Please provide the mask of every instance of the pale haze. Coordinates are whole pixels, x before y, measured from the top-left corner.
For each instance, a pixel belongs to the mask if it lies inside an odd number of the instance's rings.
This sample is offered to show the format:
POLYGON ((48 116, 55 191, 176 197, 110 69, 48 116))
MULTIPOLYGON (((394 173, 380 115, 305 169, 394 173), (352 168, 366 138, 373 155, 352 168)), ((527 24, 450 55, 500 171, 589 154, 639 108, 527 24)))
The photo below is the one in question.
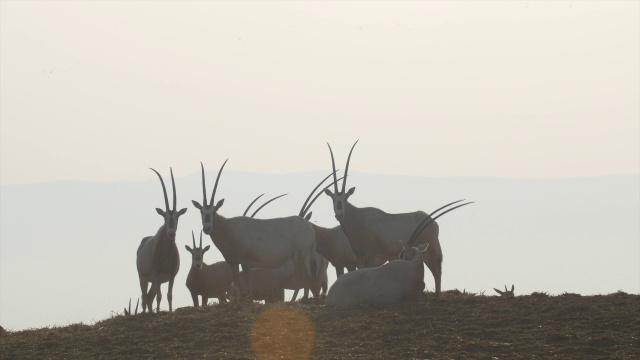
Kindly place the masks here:
MULTIPOLYGON (((341 170, 352 143, 359 139, 351 165, 350 185, 359 187, 352 199, 357 206, 376 206, 390 212, 429 211, 463 197, 478 203, 440 219, 444 257, 443 290, 457 288, 489 293, 492 287, 516 281, 516 295, 534 291, 594 293, 640 292, 640 3, 636 1, 521 1, 301 2, 1 1, 0 6, 0 256, 0 325, 11 330, 100 320, 121 309, 127 299, 140 297, 134 255, 141 238, 155 233, 162 221, 153 208, 163 206, 160 184, 148 167, 156 168, 167 180, 172 166, 178 185, 178 206, 189 209, 180 222, 177 239, 182 262, 174 290, 174 308, 191 305, 184 281, 191 261, 183 247, 201 227, 191 200, 200 200, 200 160, 206 165, 210 192, 218 167, 229 157, 219 190, 226 201, 221 214, 235 217, 258 194, 291 193, 261 217, 295 215, 310 190, 332 168, 326 142, 330 142, 341 170)), ((320 226, 335 227, 329 199, 323 196, 314 207, 314 219, 320 226)), ((214 247, 205 262, 221 260, 214 247)), ((434 287, 431 274, 426 270, 427 289, 434 287)))

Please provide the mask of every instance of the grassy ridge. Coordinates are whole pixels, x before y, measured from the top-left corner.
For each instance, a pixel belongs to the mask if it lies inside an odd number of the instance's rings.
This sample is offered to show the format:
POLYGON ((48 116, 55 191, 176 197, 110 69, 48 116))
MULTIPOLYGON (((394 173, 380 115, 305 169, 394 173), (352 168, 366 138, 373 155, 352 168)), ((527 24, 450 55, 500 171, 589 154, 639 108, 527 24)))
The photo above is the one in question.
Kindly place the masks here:
POLYGON ((144 314, 128 317, 117 315, 92 325, 76 324, 68 326, 11 332, 4 331, 0 337, 0 359, 44 358, 59 359, 168 358, 218 358, 241 359, 268 358, 367 358, 551 358, 640 358, 640 296, 621 293, 598 296, 582 296, 575 294, 552 296, 536 293, 511 299, 460 293, 456 290, 445 292, 439 299, 427 294, 418 301, 383 306, 363 305, 350 309, 324 307, 322 300, 274 305, 246 304, 227 304, 196 308, 178 308, 174 313, 144 314))

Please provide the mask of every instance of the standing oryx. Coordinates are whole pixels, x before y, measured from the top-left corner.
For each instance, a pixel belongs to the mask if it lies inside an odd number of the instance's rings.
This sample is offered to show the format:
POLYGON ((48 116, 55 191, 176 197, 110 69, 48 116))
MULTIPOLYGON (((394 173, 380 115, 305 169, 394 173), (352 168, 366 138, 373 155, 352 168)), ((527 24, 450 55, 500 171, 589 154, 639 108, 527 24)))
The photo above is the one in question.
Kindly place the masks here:
MULTIPOLYGON (((424 230, 439 217, 459 207, 469 204, 465 203, 449 209, 434 218, 426 217, 419 224, 406 242, 397 240, 402 249, 398 259, 390 261, 382 266, 359 269, 339 277, 331 287, 326 298, 326 305, 349 306, 361 303, 389 303, 414 299, 422 293, 425 286, 424 281, 424 266, 421 254, 430 247, 430 244, 413 245, 424 230)), ((444 206, 435 211, 432 215, 453 203, 444 206)))
MULTIPOLYGON (((359 208, 348 202, 348 198, 355 192, 355 186, 345 192, 350 159, 353 150, 358 141, 356 141, 350 150, 342 185, 342 190, 338 190, 337 180, 334 172, 334 193, 325 188, 325 193, 333 199, 335 217, 340 223, 350 242, 358 261, 358 268, 374 266, 376 256, 386 260, 393 260, 403 248, 397 239, 408 239, 411 231, 429 215, 422 211, 408 213, 390 214, 373 207, 359 208)), ((438 237, 439 228, 437 223, 432 223, 416 241, 416 245, 429 244, 427 251, 422 254, 424 262, 432 273, 435 281, 436 295, 440 295, 441 287, 442 264, 443 256, 438 237)), ((327 142, 331 156, 333 170, 335 171, 335 162, 331 147, 327 142)))
POLYGON ((315 234, 311 225, 305 220, 296 216, 263 220, 244 216, 228 218, 221 216, 218 212, 219 208, 224 204, 224 198, 214 205, 216 191, 220 175, 227 161, 225 161, 218 173, 210 201, 207 201, 204 167, 201 162, 203 190, 203 204, 193 201, 194 206, 200 210, 204 233, 210 236, 213 242, 220 251, 226 261, 233 266, 235 280, 239 271, 238 265, 242 265, 244 271, 253 267, 271 269, 277 268, 285 264, 293 255, 294 261, 302 263, 310 277, 315 271, 315 234))
MULTIPOLYGON (((316 251, 325 258, 335 267, 337 277, 343 275, 345 267, 349 272, 355 270, 357 266, 357 260, 346 235, 340 225, 330 228, 321 227, 312 223, 316 236, 316 251)), ((322 190, 312 198, 317 189, 330 177, 336 173, 332 173, 323 179, 312 191, 304 203, 299 213, 300 217, 310 220, 312 213, 308 211, 322 192, 322 190)), ((374 266, 381 265, 386 261, 376 258, 374 262, 374 266)), ((332 182, 323 189, 324 191, 333 184, 332 182)))
POLYGON ((186 212, 186 207, 176 212, 176 189, 172 170, 170 168, 173 192, 173 209, 170 209, 165 185, 161 176, 156 170, 152 169, 160 179, 163 191, 165 203, 165 211, 159 208, 155 209, 164 219, 164 224, 160 227, 155 235, 143 238, 137 251, 137 258, 136 262, 142 296, 143 313, 148 308, 152 313, 152 303, 155 296, 157 300, 157 312, 159 312, 159 305, 162 297, 160 285, 165 282, 169 282, 167 297, 169 305, 169 311, 172 312, 172 291, 174 280, 180 265, 180 259, 175 239, 179 217, 186 212), (151 282, 151 289, 147 294, 148 282, 151 282))

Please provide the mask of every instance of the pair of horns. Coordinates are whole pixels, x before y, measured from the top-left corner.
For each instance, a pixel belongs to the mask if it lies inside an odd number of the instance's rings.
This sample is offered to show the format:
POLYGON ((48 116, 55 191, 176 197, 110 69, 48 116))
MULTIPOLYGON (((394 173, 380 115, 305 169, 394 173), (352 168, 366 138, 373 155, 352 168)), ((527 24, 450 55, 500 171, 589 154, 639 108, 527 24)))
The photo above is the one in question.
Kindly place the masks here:
MULTIPOLYGON (((288 195, 289 194, 283 194, 273 198, 266 202, 262 205, 256 210, 255 210, 251 216, 252 218, 265 206, 271 202, 281 197, 288 195)), ((247 213, 253 204, 260 198, 265 194, 263 193, 254 199, 249 205, 246 209, 243 214, 245 217, 247 213)))
MULTIPOLYGON (((314 194, 317 190, 327 179, 333 175, 335 178, 335 173, 340 170, 334 170, 334 172, 325 177, 312 191, 307 198, 304 203, 299 213, 299 217, 305 217, 307 213, 313 204, 316 200, 322 193, 322 191, 318 192, 312 200, 311 199, 314 194), (311 200, 311 202, 308 201, 311 200)), ((323 191, 324 190, 331 186, 336 184, 336 182, 344 178, 342 177, 324 187, 323 191)))
POLYGON ((451 205, 464 201, 464 200, 459 200, 445 205, 437 209, 432 213, 425 218, 416 228, 411 236, 407 242, 407 245, 410 246, 414 243, 420 234, 432 223, 437 219, 443 215, 453 210, 466 205, 473 203, 474 202, 469 202, 455 206, 434 217, 431 217, 439 211, 451 205))
MULTIPOLYGON (((165 204, 166 211, 170 211, 169 206, 168 197, 165 185, 163 180, 161 176, 155 169, 151 168, 150 169, 156 173, 159 178, 161 182, 162 187, 164 196, 165 204)), ((173 195, 173 211, 177 210, 176 209, 176 191, 174 178, 171 167, 170 170, 172 183, 173 195)))
MULTIPOLYGON (((346 188, 346 183, 348 174, 350 159, 354 148, 358 142, 360 140, 357 140, 353 145, 349 153, 349 154, 345 169, 345 175, 343 176, 342 191, 340 192, 344 193, 346 188)), ((334 156, 331 147, 327 141, 327 144, 330 151, 332 163, 333 172, 334 180, 334 188, 336 195, 338 192, 338 184, 337 186, 338 180, 336 175, 337 169, 336 171, 334 156)))
MULTIPOLYGON (((213 206, 215 196, 217 189, 218 184, 221 173, 228 160, 227 158, 223 164, 220 169, 218 173, 210 201, 209 206, 213 206)), ((203 206, 207 206, 207 201, 206 186, 205 175, 203 163, 201 162, 202 179, 203 191, 203 206)))
MULTIPOLYGON (((192 230, 192 236, 193 246, 194 250, 196 247, 195 240, 195 236, 192 230)), ((200 233, 200 243, 199 247, 201 250, 202 246, 202 230, 200 233)))

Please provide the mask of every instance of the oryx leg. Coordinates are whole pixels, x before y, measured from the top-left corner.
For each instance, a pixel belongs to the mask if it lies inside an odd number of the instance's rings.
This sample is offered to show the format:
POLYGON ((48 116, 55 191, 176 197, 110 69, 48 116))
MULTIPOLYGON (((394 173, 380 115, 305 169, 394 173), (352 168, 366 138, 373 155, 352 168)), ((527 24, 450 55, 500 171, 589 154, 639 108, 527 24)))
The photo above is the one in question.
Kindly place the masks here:
POLYGON ((204 296, 203 294, 202 299, 202 305, 203 307, 207 305, 208 305, 208 300, 209 298, 204 296))
POLYGON ((227 299, 226 296, 222 296, 224 297, 218 297, 218 303, 221 304, 225 304, 227 303, 227 299))
POLYGON ((198 307, 199 305, 199 300, 198 295, 192 292, 191 295, 193 301, 193 305, 194 307, 198 307))
POLYGON ((171 278, 169 281, 168 291, 167 295, 167 299, 169 304, 169 308, 170 314, 172 311, 172 291, 174 282, 174 278, 171 278))
POLYGON ((442 264, 443 258, 442 252, 438 242, 432 242, 427 249, 422 255, 424 264, 428 267, 432 274, 434 278, 435 284, 435 295, 439 296, 441 289, 442 264))
MULTIPOLYGON (((334 265, 336 272, 336 277, 339 277, 344 274, 344 267, 339 267, 334 265)), ((350 269, 349 271, 351 271, 350 269)))
POLYGON ((294 302, 296 300, 299 290, 300 289, 296 289, 295 291, 294 289, 294 293, 290 301, 290 302, 294 302))
POLYGON ((157 303, 156 309, 156 313, 159 313, 159 308, 162 297, 161 288, 161 283, 159 282, 157 282, 157 286, 155 282, 152 286, 153 287, 155 287, 155 291, 154 292, 156 296, 156 305, 157 303))
POLYGON ((145 301, 147 304, 147 308, 149 313, 153 313, 153 301, 156 295, 156 289, 153 282, 151 282, 151 285, 146 297, 145 301))
MULTIPOLYGON (((149 285, 147 281, 140 279, 139 282, 140 282, 141 294, 142 305, 143 309, 143 313, 146 312, 147 306, 147 299, 148 285, 149 285)), ((151 308, 148 309, 151 311, 151 308)))

